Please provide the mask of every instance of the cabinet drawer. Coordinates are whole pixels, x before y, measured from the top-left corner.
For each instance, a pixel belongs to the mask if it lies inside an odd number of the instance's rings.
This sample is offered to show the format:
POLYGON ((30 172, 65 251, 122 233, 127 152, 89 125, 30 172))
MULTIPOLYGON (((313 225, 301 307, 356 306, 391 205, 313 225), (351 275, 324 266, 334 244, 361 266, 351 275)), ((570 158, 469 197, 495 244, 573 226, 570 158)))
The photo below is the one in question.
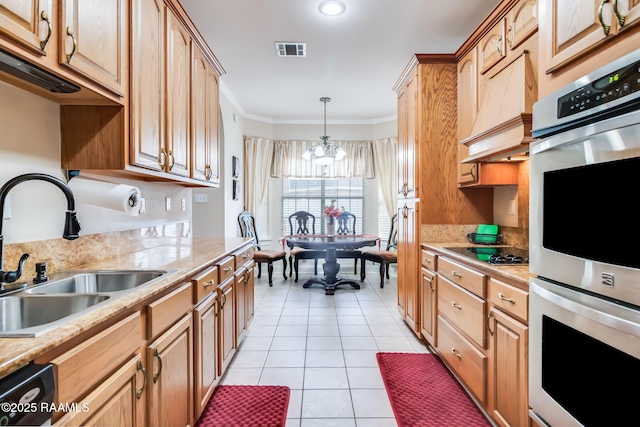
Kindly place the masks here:
POLYGON ((482 298, 486 298, 486 288, 485 275, 462 265, 441 257, 438 260, 438 267, 437 272, 442 276, 482 298))
POLYGON ((470 390, 474 393, 479 400, 484 403, 486 402, 486 390, 485 386, 487 378, 487 357, 479 351, 461 335, 445 320, 438 315, 438 342, 437 349, 439 354, 449 365, 470 390))
POLYGON ((51 361, 56 373, 57 403, 76 402, 88 391, 95 387, 95 385, 118 367, 133 354, 140 346, 142 335, 140 313, 138 311, 51 361))
POLYGON ((218 263, 218 283, 222 283, 228 278, 233 276, 235 272, 235 258, 232 256, 225 258, 218 263))
POLYGON ((423 267, 429 270, 436 271, 437 267, 436 263, 437 257, 437 255, 433 253, 423 249, 421 252, 421 262, 423 267))
POLYGON ((235 258, 235 269, 237 270, 250 261, 253 257, 254 248, 255 247, 251 246, 234 254, 235 258))
POLYGON ((218 283, 218 266, 213 267, 209 268, 197 276, 192 279, 193 291, 194 299, 193 301, 195 305, 209 294, 216 291, 218 283))
POLYGON ((528 292, 490 277, 488 285, 488 299, 495 306, 500 308, 504 311, 528 322, 528 292))
POLYGON ((485 349, 486 338, 485 315, 486 302, 465 290, 446 280, 438 280, 438 311, 460 330, 466 334, 480 346, 485 349))
POLYGON ((179 320, 192 306, 192 297, 191 284, 189 283, 181 286, 181 287, 155 302, 151 304, 147 307, 148 319, 148 339, 152 339, 179 320))

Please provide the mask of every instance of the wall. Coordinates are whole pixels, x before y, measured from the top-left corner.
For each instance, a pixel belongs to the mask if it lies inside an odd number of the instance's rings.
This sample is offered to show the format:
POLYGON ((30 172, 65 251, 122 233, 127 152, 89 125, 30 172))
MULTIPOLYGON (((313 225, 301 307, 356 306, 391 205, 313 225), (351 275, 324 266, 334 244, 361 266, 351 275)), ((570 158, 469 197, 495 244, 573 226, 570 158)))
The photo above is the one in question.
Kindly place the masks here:
MULTIPOLYGON (((60 166, 61 143, 60 138, 59 105, 2 82, 0 82, 0 127, 2 134, 0 141, 0 184, 18 175, 33 172, 46 173, 66 181, 65 173, 60 166)), ((66 207, 66 200, 62 193, 49 183, 38 181, 20 183, 9 194, 11 218, 3 221, 4 244, 37 241, 61 237, 66 207)), ((174 222, 190 221, 190 202, 183 213, 180 209, 180 199, 190 200, 191 190, 181 186, 134 181, 107 179, 116 182, 120 182, 138 186, 146 200, 147 213, 136 217, 115 211, 89 206, 77 201, 77 215, 82 226, 81 235, 131 229, 174 222), (164 211, 164 199, 167 195, 172 198, 174 208, 169 212, 164 211)))

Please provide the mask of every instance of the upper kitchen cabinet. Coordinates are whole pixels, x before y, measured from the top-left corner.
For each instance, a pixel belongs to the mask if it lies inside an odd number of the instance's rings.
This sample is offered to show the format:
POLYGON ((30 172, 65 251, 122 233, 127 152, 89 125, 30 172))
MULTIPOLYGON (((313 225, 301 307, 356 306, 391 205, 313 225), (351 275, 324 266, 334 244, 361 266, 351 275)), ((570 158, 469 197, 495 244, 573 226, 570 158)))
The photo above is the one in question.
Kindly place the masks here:
POLYGON ((2 0, 0 4, 0 47, 3 51, 50 73, 63 81, 66 88, 77 86, 77 91, 70 93, 56 89, 52 92, 49 87, 15 77, 8 73, 0 76, 2 80, 43 97, 65 105, 82 104, 87 105, 124 104, 128 86, 127 76, 128 60, 128 3, 124 0, 48 0, 18 1, 2 0))
POLYGON ((638 48, 637 39, 640 26, 636 25, 640 20, 640 0, 540 0, 540 74, 541 78, 540 97, 545 96, 590 72, 638 48))
POLYGON ((538 62, 537 35, 537 0, 521 0, 516 2, 502 2, 463 45, 458 54, 458 137, 463 146, 459 148, 459 167, 458 182, 461 187, 517 184, 517 174, 514 167, 487 163, 518 153, 526 152, 531 141, 531 128, 532 106, 538 97, 537 74, 538 62))
POLYGON ((419 181, 417 163, 415 160, 416 152, 416 133, 417 125, 416 121, 418 117, 417 110, 418 84, 417 79, 418 71, 416 67, 409 75, 398 92, 398 158, 399 162, 398 166, 398 183, 400 187, 398 190, 398 199, 402 199, 415 198, 418 190, 417 185, 419 181))
POLYGON ((90 171, 94 173, 160 181, 171 181, 190 186, 219 186, 218 99, 218 78, 224 71, 179 4, 170 0, 131 0, 131 103, 120 110, 107 107, 66 106, 61 108, 62 140, 62 163, 64 168, 90 171))
POLYGON ((59 62, 121 96, 125 97, 126 68, 128 52, 128 27, 127 22, 128 2, 124 0, 60 0, 60 37, 59 62))
POLYGON ((8 0, 0 0, 0 32, 20 44, 31 50, 38 55, 46 55, 48 42, 51 38, 53 30, 52 25, 52 10, 51 0, 12 1, 8 0))

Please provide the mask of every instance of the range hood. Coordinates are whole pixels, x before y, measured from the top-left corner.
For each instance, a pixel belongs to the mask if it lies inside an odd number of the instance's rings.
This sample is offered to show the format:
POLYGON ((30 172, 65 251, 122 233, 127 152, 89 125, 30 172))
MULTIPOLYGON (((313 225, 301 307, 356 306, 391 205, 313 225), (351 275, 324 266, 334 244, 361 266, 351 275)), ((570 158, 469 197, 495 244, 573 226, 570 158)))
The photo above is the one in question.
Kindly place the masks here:
POLYGON ((537 87, 534 68, 526 49, 501 70, 487 80, 484 94, 473 129, 472 136, 460 142, 468 147, 468 154, 461 163, 505 161, 503 160, 520 161, 525 159, 531 142, 535 141, 531 134, 532 122, 532 105, 537 96, 537 87))
POLYGON ((6 73, 14 76, 54 93, 72 93, 80 91, 80 87, 70 82, 52 74, 38 67, 0 49, 0 70, 6 73))

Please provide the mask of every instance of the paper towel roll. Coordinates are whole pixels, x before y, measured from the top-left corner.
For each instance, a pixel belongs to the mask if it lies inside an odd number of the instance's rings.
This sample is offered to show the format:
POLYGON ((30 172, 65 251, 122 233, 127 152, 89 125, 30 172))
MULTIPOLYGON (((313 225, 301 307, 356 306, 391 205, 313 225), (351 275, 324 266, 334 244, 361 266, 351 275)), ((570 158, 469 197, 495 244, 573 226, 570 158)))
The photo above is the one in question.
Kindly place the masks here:
POLYGON ((87 204, 123 212, 133 216, 139 215, 140 196, 140 191, 137 187, 89 179, 78 176, 70 180, 68 185, 72 190, 77 203, 87 204))

